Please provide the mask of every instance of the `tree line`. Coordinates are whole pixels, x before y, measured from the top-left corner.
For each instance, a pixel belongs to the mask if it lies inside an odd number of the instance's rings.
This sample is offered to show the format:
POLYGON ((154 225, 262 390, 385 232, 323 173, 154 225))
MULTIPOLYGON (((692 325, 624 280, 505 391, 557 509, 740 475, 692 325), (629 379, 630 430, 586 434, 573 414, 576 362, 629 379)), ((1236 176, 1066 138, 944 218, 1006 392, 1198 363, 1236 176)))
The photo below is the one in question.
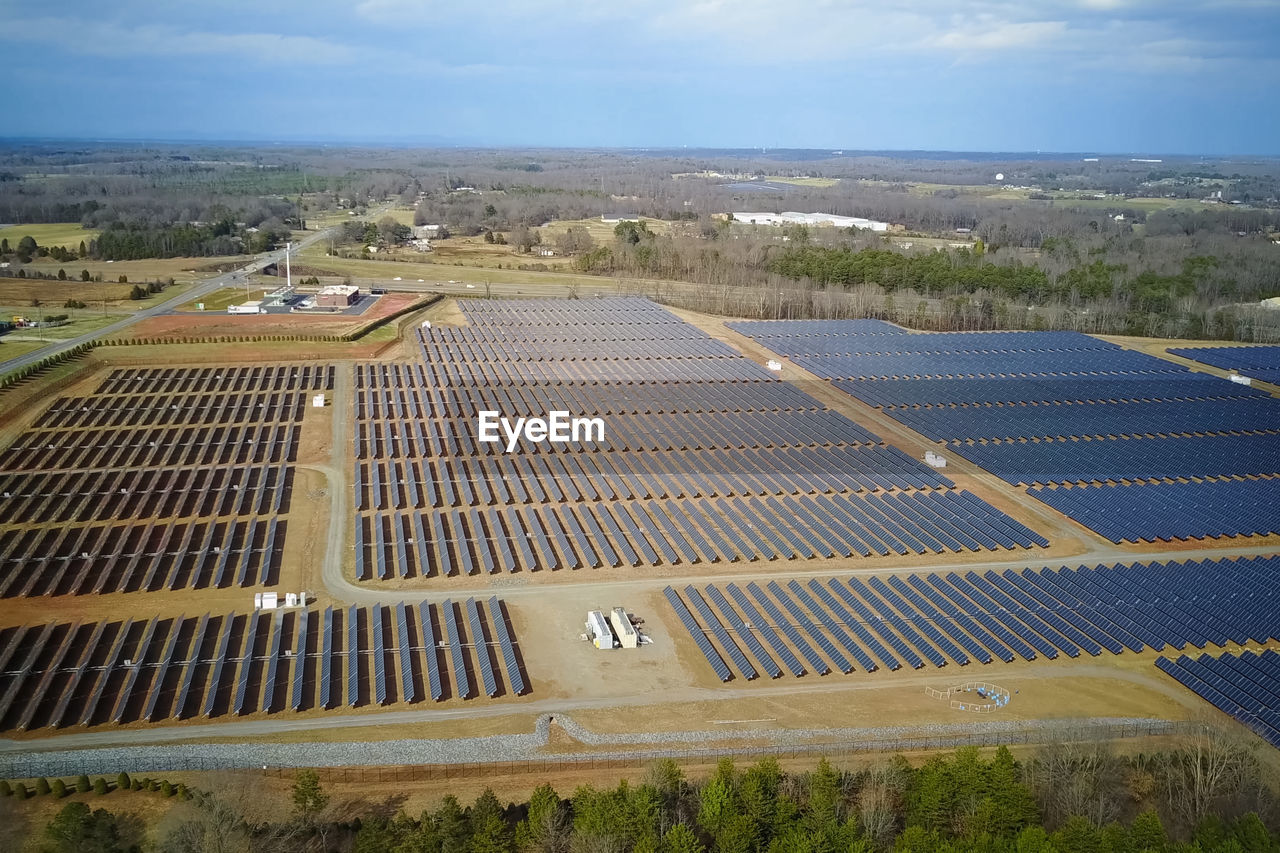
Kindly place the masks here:
POLYGON ((503 804, 490 789, 465 805, 452 794, 432 808, 411 816, 395 805, 403 799, 370 800, 361 790, 325 787, 315 771, 298 771, 284 807, 261 787, 261 776, 217 775, 206 790, 179 789, 173 807, 150 828, 151 841, 140 840, 127 812, 118 826, 111 812, 90 809, 82 802, 69 804, 43 829, 54 850, 126 851, 143 847, 161 853, 337 851, 344 853, 884 853, 1279 853, 1277 798, 1251 746, 1206 726, 1177 747, 1153 753, 1118 754, 1104 744, 1070 740, 1042 748, 1021 763, 1003 746, 987 756, 970 746, 914 766, 901 756, 860 769, 836 769, 825 758, 806 770, 787 770, 768 757, 743 768, 724 758, 707 779, 692 780, 670 759, 655 763, 640 781, 601 787, 583 783, 565 797, 549 784, 540 784, 526 801, 503 804), (83 846, 87 837, 98 837, 98 846, 83 846))

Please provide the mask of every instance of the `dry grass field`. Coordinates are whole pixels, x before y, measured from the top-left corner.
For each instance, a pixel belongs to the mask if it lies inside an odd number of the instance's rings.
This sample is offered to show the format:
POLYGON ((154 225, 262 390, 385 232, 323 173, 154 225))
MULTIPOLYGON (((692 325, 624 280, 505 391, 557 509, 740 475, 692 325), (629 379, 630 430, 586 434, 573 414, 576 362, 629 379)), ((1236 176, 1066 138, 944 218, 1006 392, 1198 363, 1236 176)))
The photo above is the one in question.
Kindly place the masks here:
POLYGON ((85 229, 78 223, 37 223, 0 227, 0 239, 7 239, 11 247, 15 247, 23 237, 30 236, 36 241, 37 245, 49 247, 60 246, 76 252, 81 241, 86 244, 100 233, 100 229, 85 229))

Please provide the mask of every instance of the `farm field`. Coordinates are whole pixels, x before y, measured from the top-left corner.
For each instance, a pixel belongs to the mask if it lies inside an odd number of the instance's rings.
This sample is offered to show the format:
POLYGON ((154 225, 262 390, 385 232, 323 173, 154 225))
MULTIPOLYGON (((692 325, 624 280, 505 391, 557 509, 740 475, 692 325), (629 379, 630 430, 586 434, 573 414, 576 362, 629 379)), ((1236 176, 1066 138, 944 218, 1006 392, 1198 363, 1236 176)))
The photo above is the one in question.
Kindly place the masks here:
MULTIPOLYGON (((905 729, 982 721, 1189 720, 1212 705, 1243 719, 1210 679, 1280 648, 1273 577, 1280 541, 1265 496, 1225 513, 1075 508, 1041 493, 1111 491, 1141 498, 1183 487, 1264 489, 1275 482, 1276 398, 1159 356, 1074 333, 916 334, 878 322, 740 322, 669 310, 641 298, 445 300, 412 321, 406 346, 389 359, 350 354, 302 364, 281 352, 253 365, 206 364, 114 367, 42 404, 0 451, 0 696, 0 730, 33 743, 86 734, 129 742, 161 729, 217 739, 220 723, 243 720, 264 738, 297 741, 302 719, 325 741, 391 712, 414 724, 523 719, 561 711, 625 744, 676 731, 711 729, 725 746, 843 738, 890 718, 905 729), (602 419, 604 433, 563 444, 481 442, 476 419, 482 409, 525 418, 559 410, 602 419), (582 638, 587 611, 617 607, 632 615, 646 644, 604 653, 582 638), (253 594, 309 592, 306 608, 253 609, 253 594), (945 456, 945 469, 924 464, 926 450, 945 456), (1066 462, 1052 451, 1080 444, 1066 462)), ((157 317, 142 335, 238 334, 263 317, 157 317)), ((558 734, 538 755, 605 749, 558 734)), ((182 349, 130 347, 130 360, 182 349)), ((416 297, 390 293, 384 311, 416 297)))
POLYGON ((53 247, 60 246, 76 252, 81 242, 88 243, 100 233, 100 229, 87 229, 75 222, 67 223, 35 223, 0 227, 0 239, 7 239, 10 245, 15 247, 24 236, 31 236, 39 246, 53 247))

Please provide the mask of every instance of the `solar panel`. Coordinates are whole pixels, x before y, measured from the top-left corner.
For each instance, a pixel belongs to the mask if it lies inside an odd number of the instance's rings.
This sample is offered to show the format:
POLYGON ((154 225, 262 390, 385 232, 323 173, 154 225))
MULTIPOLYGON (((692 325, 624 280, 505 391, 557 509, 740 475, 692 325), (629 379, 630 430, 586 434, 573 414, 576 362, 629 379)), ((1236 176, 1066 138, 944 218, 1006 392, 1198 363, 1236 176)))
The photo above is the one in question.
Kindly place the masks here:
POLYGON ((404 602, 400 602, 395 605, 396 613, 397 636, 400 680, 400 694, 403 700, 409 702, 415 702, 418 698, 413 676, 412 651, 409 635, 407 608, 404 602))
POLYGON ((759 614, 736 584, 731 583, 726 586, 726 590, 741 610, 745 617, 744 625, 757 631, 769 644, 787 668, 794 676, 799 677, 804 674, 804 669, 797 658, 759 614))
POLYGON ((466 602, 466 608, 473 647, 480 665, 482 680, 485 687, 486 695, 491 698, 497 695, 497 685, 492 663, 491 653, 485 639, 479 606, 474 598, 468 598, 466 602))
POLYGON ((347 610, 345 627, 347 634, 346 652, 347 660, 346 666, 347 670, 346 701, 349 706, 355 707, 359 700, 359 672, 360 656, 358 618, 358 607, 353 605, 347 610))
POLYGON ((233 611, 224 619, 213 657, 211 671, 206 691, 202 713, 205 718, 210 717, 214 710, 216 698, 221 685, 221 677, 228 655, 231 632, 237 617, 233 611))
POLYGON ((305 608, 299 611, 296 630, 297 642, 293 649, 293 666, 290 696, 290 709, 296 711, 300 709, 303 699, 303 690, 306 665, 307 631, 310 612, 305 608))
POLYGON ((284 610, 277 610, 272 620, 272 625, 267 657, 267 667, 263 692, 261 700, 261 711, 270 711, 273 704, 278 670, 283 639, 283 622, 285 614, 284 610))
POLYGON ((443 697, 443 687, 439 667, 439 654, 429 604, 422 601, 419 605, 419 622, 424 644, 424 651, 427 668, 429 690, 434 701, 440 701, 443 697))
POLYGON ((827 586, 830 591, 819 586, 816 579, 810 581, 810 586, 833 611, 843 624, 853 630, 860 640, 871 648, 872 653, 891 671, 895 671, 901 667, 901 663, 863 623, 869 624, 876 629, 877 634, 883 635, 874 616, 852 594, 849 589, 833 578, 828 580, 827 586), (858 619, 846 609, 845 605, 854 608, 858 619), (840 602, 829 596, 831 591, 839 598, 840 602))
POLYGON ((852 664, 817 627, 809 617, 775 581, 770 581, 767 586, 770 592, 784 607, 791 616, 809 635, 827 655, 840 671, 847 674, 854 669, 852 664))
POLYGON ((16 728, 24 732, 30 724, 35 713, 40 706, 51 681, 58 673, 62 661, 73 645, 73 639, 79 632, 81 622, 78 621, 69 627, 52 659, 45 665, 43 676, 31 689, 23 691, 26 702, 25 710, 19 719, 16 728))
POLYGON ((451 600, 447 599, 441 605, 447 639, 458 697, 463 699, 470 698, 472 694, 472 683, 467 668, 465 654, 462 647, 453 604, 451 600))
MULTIPOLYGON (((180 616, 173 621, 166 641, 154 672, 148 680, 145 690, 147 698, 140 719, 147 720, 152 720, 162 691, 163 683, 174 654, 179 636, 185 617, 180 616)), ((56 663, 50 666, 55 667, 56 663)))
POLYGON ((733 677, 728 667, 697 624, 687 607, 671 587, 667 586, 664 590, 665 596, 692 637, 722 682, 727 682, 733 677))
MULTIPOLYGON (((877 664, 848 634, 833 617, 816 602, 795 579, 788 582, 788 588, 802 606, 806 607, 815 616, 837 642, 844 647, 868 673, 877 670, 877 664)), ((815 587, 821 600, 830 599, 830 593, 820 587, 815 587)))
POLYGON ((245 639, 238 665, 238 676, 232 708, 232 712, 238 715, 244 713, 249 676, 252 665, 254 649, 264 613, 256 612, 247 617, 247 627, 245 639))
MULTIPOLYGON (((87 666, 96 651, 106 627, 109 623, 105 620, 96 624, 88 642, 84 644, 82 654, 68 682, 63 691, 58 703, 49 719, 49 724, 56 727, 63 725, 72 697, 76 694, 76 690, 83 677, 87 666)), ((21 632, 17 629, 13 629, 15 635, 21 632)), ((3 664, 0 662, 0 671, 3 671, 3 664)))
POLYGON ((729 655, 745 679, 751 680, 757 677, 758 673, 735 643, 731 639, 721 623, 714 614, 698 592, 692 585, 687 585, 684 590, 685 598, 692 604, 716 638, 720 645, 729 655))
POLYGON ((385 664, 385 648, 383 640, 383 606, 379 604, 373 604, 370 613, 373 642, 373 660, 374 694, 375 701, 382 706, 387 703, 387 693, 385 664))
POLYGON ((333 696, 332 665, 332 657, 334 649, 333 634, 333 622, 334 610, 331 605, 324 610, 321 640, 319 705, 324 708, 330 708, 337 704, 338 698, 333 696))
POLYGON ((525 690, 525 683, 521 672, 511 636, 508 627, 502 602, 495 596, 488 601, 489 609, 505 665, 508 682, 514 695, 522 695, 525 690))
POLYGON ((773 602, 768 599, 761 588, 754 582, 748 582, 747 589, 794 646, 820 676, 830 673, 830 667, 798 632, 793 624, 788 623, 786 618, 773 602))

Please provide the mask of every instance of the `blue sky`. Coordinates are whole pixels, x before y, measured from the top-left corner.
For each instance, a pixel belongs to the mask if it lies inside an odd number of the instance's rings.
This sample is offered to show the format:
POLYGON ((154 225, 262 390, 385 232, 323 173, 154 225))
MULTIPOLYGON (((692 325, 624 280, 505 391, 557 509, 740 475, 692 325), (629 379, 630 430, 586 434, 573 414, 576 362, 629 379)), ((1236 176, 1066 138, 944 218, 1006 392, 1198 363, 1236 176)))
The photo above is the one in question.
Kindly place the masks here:
POLYGON ((107 138, 301 140, 387 143, 452 142, 490 145, 767 147, 1280 154, 1280 0, 673 0, 634 2, 578 0, 350 0, 177 0, 173 2, 0 0, 0 40, 8 96, 0 135, 107 138))

